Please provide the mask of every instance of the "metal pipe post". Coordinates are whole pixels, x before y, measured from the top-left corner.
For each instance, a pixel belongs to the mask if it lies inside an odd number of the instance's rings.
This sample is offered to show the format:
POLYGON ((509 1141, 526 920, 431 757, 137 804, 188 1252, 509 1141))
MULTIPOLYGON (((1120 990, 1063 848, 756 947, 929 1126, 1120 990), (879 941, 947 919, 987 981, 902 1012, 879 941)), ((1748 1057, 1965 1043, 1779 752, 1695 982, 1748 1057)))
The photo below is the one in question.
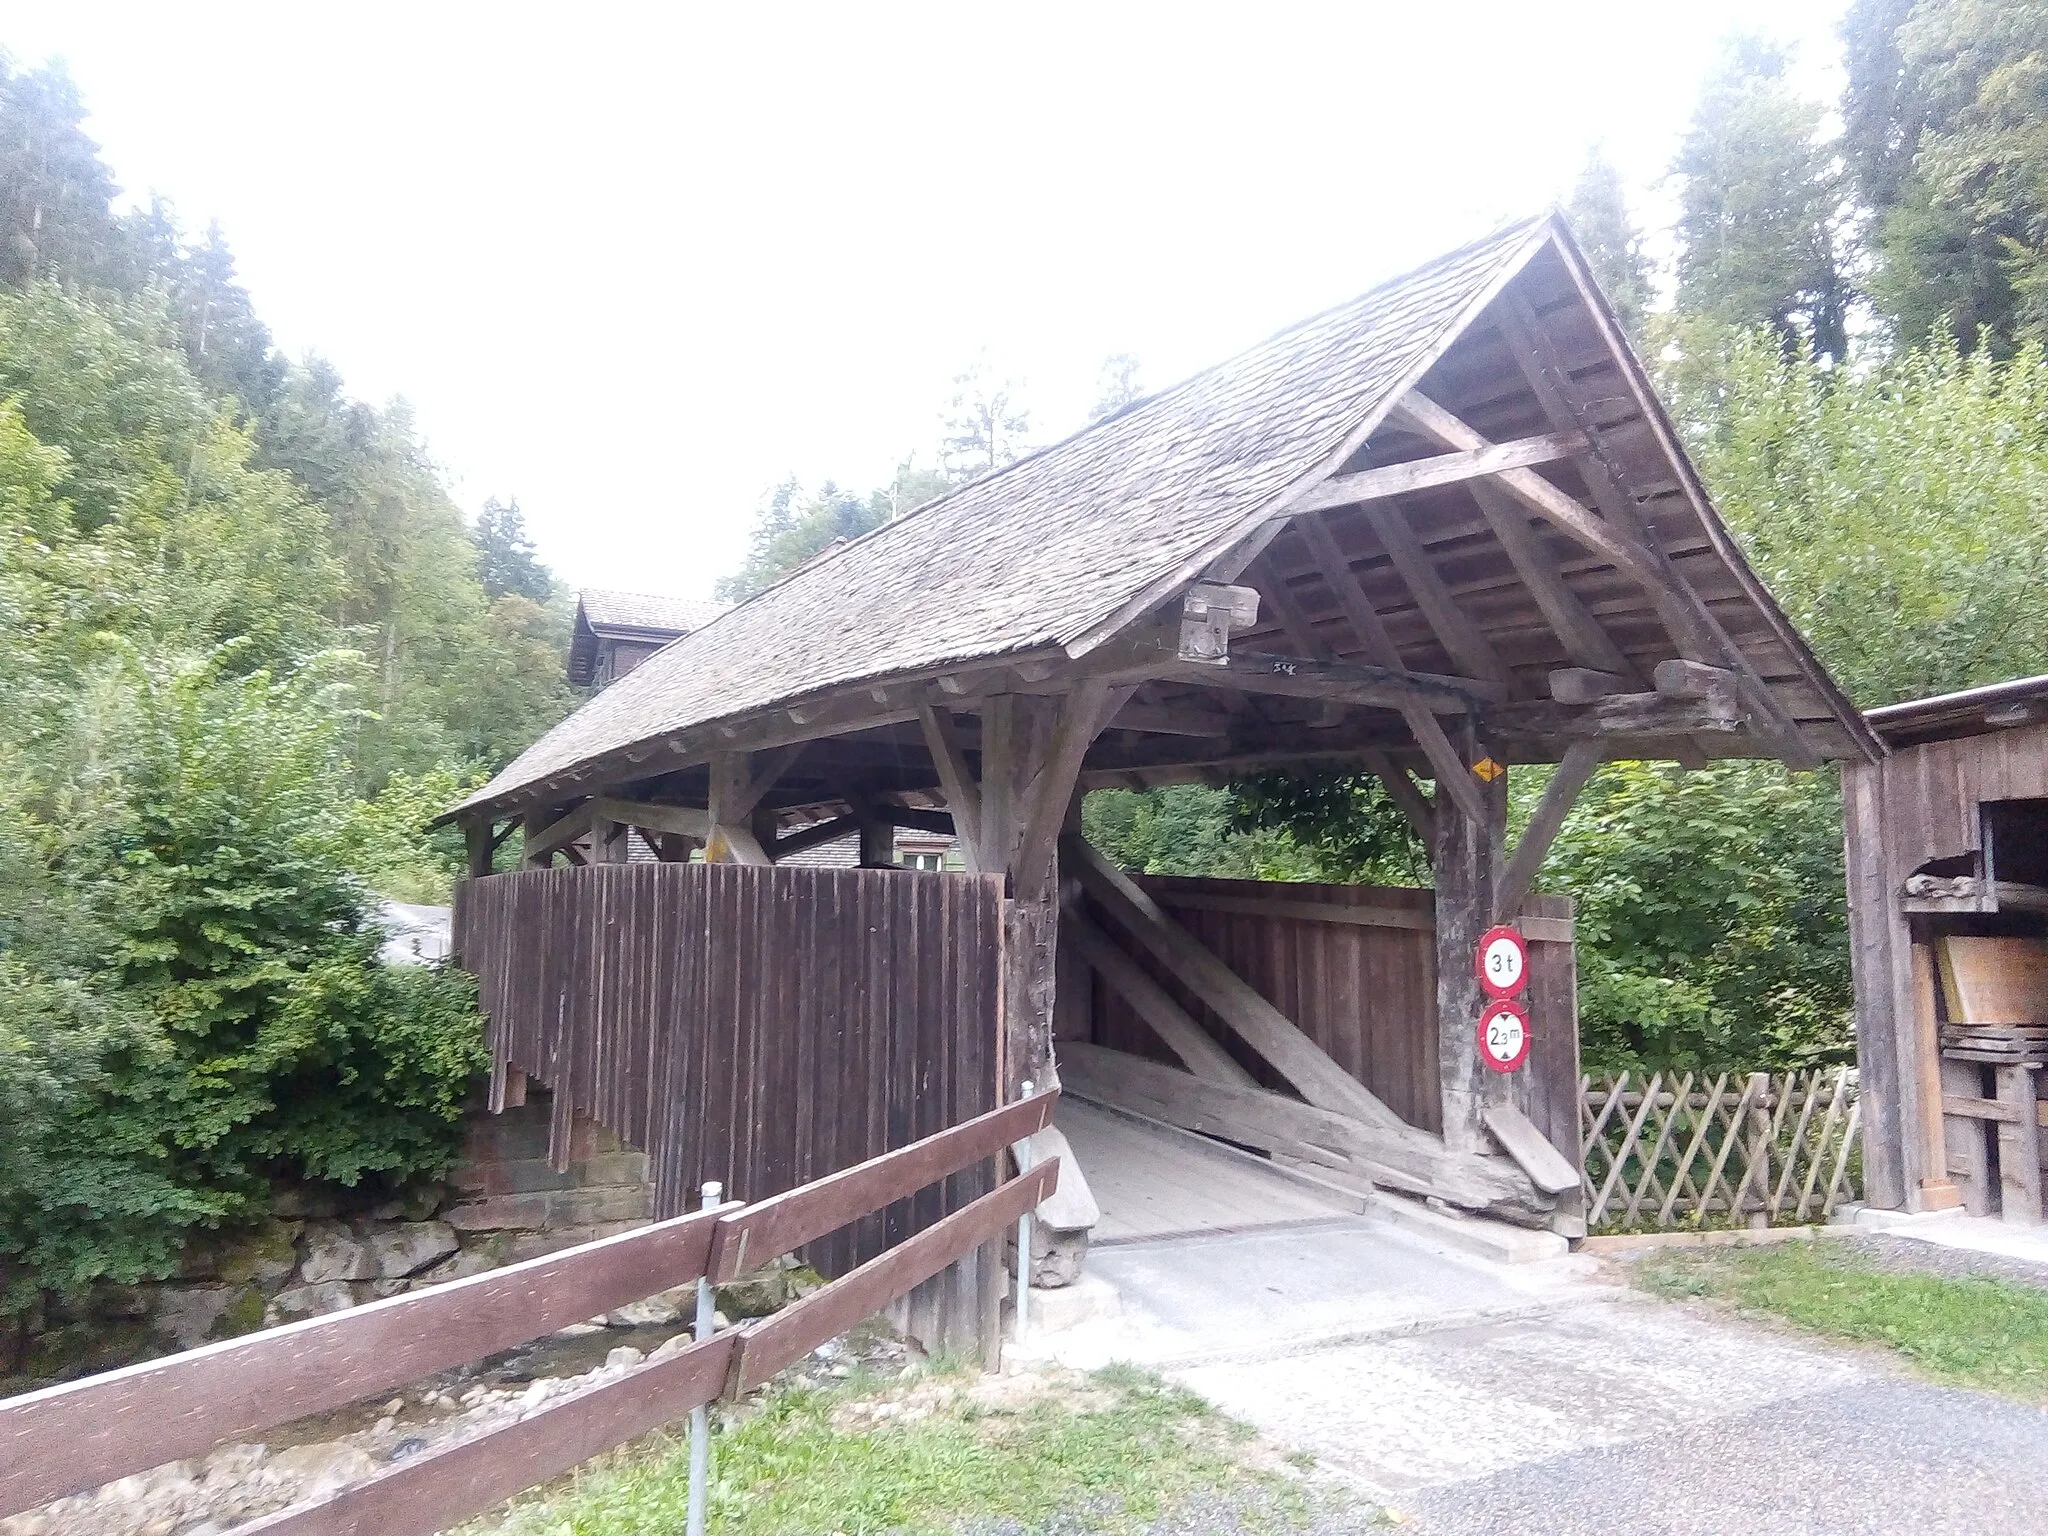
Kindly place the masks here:
MULTIPOLYGON (((687 1536, 702 1536, 705 1529, 709 1464, 709 1425, 708 1406, 702 1405, 692 1410, 690 1425, 690 1462, 687 1511, 687 1536)), ((694 1334, 699 1342, 711 1337, 715 1331, 715 1293, 708 1278, 700 1276, 697 1282, 697 1304, 694 1334)), ((723 1185, 715 1181, 705 1183, 701 1189, 701 1208, 710 1209, 721 1202, 723 1185)))
MULTIPOLYGON (((1025 1339, 1028 1322, 1031 1258, 1032 1215, 1027 1211, 1019 1216, 1017 1233, 1018 1253, 1015 1304, 1015 1319, 1016 1339, 1021 1344, 1025 1339)), ((1017 1162, 1017 1172, 1020 1177, 1028 1171, 1025 1162, 1027 1142, 1014 1143, 1013 1154, 1017 1162)), ((1027 1080, 1022 1085, 1020 1098, 1030 1098, 1034 1085, 1027 1080)))

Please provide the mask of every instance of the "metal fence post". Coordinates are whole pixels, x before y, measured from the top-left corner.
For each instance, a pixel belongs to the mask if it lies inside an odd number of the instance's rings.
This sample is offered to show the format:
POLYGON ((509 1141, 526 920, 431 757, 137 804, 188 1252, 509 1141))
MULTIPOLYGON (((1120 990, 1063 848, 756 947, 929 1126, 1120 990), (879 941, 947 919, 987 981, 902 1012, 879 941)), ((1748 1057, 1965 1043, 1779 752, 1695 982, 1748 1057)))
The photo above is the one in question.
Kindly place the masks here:
MULTIPOLYGON (((709 1451, 709 1417, 707 1404, 692 1409, 690 1425, 690 1462, 687 1511, 687 1536, 704 1536, 708 1489, 709 1451)), ((700 1276, 697 1282, 697 1302, 694 1336, 700 1342, 711 1337, 715 1330, 715 1293, 708 1277, 700 1276)), ((721 1202, 723 1185, 716 1181, 704 1183, 701 1188, 701 1206, 707 1210, 721 1202)))
MULTIPOLYGON (((1018 1218, 1017 1238, 1018 1250, 1015 1313, 1016 1340, 1021 1344, 1025 1340, 1028 1322, 1031 1258, 1032 1216, 1028 1210, 1018 1218)), ((1017 1172, 1020 1177, 1028 1171, 1026 1160, 1029 1142, 1021 1141, 1013 1144, 1013 1155, 1017 1163, 1017 1172)), ((1027 1080, 1021 1086, 1020 1098, 1030 1098, 1034 1085, 1027 1080)))

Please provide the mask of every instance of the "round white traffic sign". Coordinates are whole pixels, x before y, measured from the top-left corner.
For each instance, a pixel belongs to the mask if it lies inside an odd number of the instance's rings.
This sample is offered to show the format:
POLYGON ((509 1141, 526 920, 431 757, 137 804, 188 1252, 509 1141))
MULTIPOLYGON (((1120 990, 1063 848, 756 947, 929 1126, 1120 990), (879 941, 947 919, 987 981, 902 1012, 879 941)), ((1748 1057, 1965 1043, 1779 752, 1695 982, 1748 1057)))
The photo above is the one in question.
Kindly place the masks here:
POLYGON ((1525 940, 1516 929, 1504 925, 1489 929, 1480 939, 1477 952, 1477 973, 1483 989, 1492 998, 1506 998, 1518 994, 1526 984, 1528 976, 1528 955, 1525 940))
POLYGON ((1504 999, 1490 1002, 1481 1013, 1477 1033, 1480 1060, 1489 1068, 1500 1073, 1513 1072, 1527 1059, 1531 1036, 1527 1011, 1518 1003, 1504 999))

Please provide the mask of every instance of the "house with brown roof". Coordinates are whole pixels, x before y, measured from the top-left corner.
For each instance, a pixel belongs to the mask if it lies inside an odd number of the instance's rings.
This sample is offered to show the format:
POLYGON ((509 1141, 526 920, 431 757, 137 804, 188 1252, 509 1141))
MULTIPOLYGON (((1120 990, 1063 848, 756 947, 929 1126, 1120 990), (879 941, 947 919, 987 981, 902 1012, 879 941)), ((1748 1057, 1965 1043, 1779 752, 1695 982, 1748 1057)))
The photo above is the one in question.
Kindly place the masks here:
POLYGON ((717 604, 692 599, 594 589, 581 590, 573 622, 567 669, 568 680, 573 686, 600 689, 625 676, 667 644, 707 624, 721 610, 717 604))

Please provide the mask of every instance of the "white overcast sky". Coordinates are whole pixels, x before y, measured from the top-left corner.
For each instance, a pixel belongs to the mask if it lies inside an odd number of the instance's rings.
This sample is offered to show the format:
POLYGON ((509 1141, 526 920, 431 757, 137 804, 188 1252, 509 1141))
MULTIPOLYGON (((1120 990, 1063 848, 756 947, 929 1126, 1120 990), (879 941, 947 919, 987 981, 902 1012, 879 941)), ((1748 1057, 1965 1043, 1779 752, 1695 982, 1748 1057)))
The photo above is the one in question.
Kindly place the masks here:
POLYGON ((808 5, 240 4, 0 0, 0 45, 21 65, 64 57, 92 112, 88 127, 129 195, 164 194, 190 230, 221 221, 260 313, 289 353, 324 353, 363 398, 405 395, 464 508, 516 494, 545 558, 573 583, 697 595, 738 562, 761 493, 788 474, 869 488, 911 450, 928 459, 951 378, 979 354, 1025 382, 1038 441, 1081 423, 1107 353, 1134 352, 1154 389, 1563 192, 1593 141, 1604 141, 1650 213, 1703 75, 1731 30, 1757 30, 1793 43, 1817 93, 1834 70, 1840 0, 1663 0, 1341 5, 808 5))

